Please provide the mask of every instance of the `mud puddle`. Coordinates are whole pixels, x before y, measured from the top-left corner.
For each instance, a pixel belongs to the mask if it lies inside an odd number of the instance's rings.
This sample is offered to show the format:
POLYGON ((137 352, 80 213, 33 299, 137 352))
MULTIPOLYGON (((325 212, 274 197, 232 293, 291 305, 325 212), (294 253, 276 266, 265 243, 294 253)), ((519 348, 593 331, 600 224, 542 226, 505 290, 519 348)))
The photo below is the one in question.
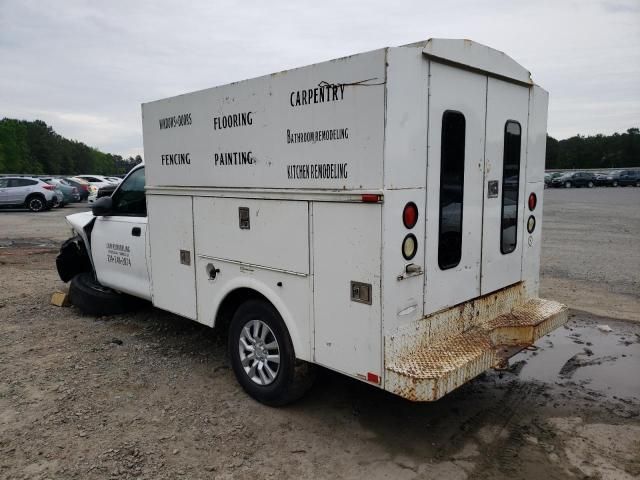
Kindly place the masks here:
POLYGON ((579 312, 579 322, 572 318, 565 327, 557 330, 546 336, 536 344, 537 350, 526 350, 513 357, 510 362, 513 369, 519 369, 519 377, 523 380, 535 380, 550 384, 563 385, 576 384, 595 394, 617 399, 636 400, 640 399, 640 333, 640 324, 636 323, 614 321, 579 312))

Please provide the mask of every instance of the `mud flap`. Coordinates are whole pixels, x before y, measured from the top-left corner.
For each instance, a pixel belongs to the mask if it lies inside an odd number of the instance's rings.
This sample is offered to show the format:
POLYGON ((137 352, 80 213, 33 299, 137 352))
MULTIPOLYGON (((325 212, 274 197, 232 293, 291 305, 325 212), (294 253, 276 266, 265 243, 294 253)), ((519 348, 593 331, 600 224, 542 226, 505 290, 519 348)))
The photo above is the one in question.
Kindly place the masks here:
POLYGON ((59 276, 63 282, 68 282, 75 276, 81 272, 90 271, 92 268, 90 260, 81 237, 77 235, 69 239, 62 244, 60 251, 56 259, 56 265, 59 276))

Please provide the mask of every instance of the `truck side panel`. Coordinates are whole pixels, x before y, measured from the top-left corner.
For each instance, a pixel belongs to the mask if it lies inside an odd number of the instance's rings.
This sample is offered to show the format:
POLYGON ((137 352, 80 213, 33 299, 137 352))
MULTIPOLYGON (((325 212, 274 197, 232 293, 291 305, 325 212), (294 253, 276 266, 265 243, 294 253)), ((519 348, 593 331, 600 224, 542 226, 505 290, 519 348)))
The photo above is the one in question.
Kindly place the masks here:
POLYGON ((381 188, 384 131, 385 49, 208 89, 142 105, 145 160, 148 186, 181 186, 342 189, 381 188))
POLYGON ((304 201, 290 201, 203 197, 195 197, 194 202, 195 230, 196 234, 195 242, 197 255, 297 273, 305 275, 309 273, 309 244, 308 203, 304 201))
POLYGON ((381 204, 354 204, 313 202, 313 216, 314 323, 315 331, 315 362, 352 376, 377 383, 382 374, 381 309, 381 204), (355 288, 361 301, 352 300, 355 288), (370 294, 367 300, 367 288, 370 294))
POLYGON ((152 284, 152 296, 153 304, 157 307, 196 320, 196 304, 194 242, 193 231, 192 196, 175 196, 147 195, 147 207, 149 219, 150 261, 152 284))
POLYGON ((541 247, 541 239, 544 184, 544 166, 546 151, 547 119, 548 113, 548 93, 537 85, 530 90, 529 103, 529 115, 527 143, 526 185, 525 202, 531 192, 537 196, 537 205, 533 211, 527 210, 522 219, 522 244, 524 249, 522 260, 522 275, 528 294, 532 296, 538 296, 541 247), (533 216, 536 222, 535 230, 530 234, 527 230, 527 223, 529 216, 533 216))

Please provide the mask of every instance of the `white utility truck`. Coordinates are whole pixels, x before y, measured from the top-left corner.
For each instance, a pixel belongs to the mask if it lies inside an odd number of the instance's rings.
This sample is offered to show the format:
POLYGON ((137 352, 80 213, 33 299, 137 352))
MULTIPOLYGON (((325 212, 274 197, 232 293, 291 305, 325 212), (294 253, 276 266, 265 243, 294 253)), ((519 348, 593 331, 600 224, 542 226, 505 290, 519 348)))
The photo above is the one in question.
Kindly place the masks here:
POLYGON ((436 400, 489 368, 503 365, 509 357, 567 321, 566 306, 538 298, 542 205, 548 94, 533 82, 528 71, 503 53, 468 40, 433 39, 401 47, 387 48, 153 102, 142 105, 145 164, 133 169, 112 196, 99 199, 90 212, 67 216, 76 236, 64 244, 57 263, 63 280, 72 279, 71 300, 87 312, 104 313, 128 307, 132 296, 152 301, 154 306, 210 326, 228 326, 230 364, 244 389, 261 402, 277 406, 298 398, 309 387, 315 363, 415 401, 436 400))

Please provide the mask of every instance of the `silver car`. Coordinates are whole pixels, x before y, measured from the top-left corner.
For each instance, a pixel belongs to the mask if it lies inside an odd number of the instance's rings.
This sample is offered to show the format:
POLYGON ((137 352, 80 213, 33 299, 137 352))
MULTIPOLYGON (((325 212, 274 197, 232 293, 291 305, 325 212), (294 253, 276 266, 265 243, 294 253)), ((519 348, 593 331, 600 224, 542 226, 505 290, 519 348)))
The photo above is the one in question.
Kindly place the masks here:
POLYGON ((55 186, 49 184, 37 178, 29 177, 0 177, 0 206, 24 207, 34 212, 39 212, 51 208, 57 200, 55 192, 55 186))

